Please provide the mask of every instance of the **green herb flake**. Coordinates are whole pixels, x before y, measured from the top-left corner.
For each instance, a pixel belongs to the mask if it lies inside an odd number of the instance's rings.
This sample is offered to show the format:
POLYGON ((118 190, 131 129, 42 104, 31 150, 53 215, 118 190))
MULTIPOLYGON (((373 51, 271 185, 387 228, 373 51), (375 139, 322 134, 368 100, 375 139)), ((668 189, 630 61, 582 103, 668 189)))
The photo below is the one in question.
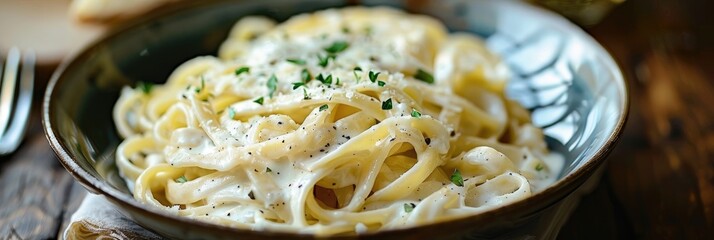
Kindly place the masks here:
POLYGON ((414 203, 404 203, 404 208, 405 212, 410 213, 408 212, 412 212, 416 206, 414 203))
POLYGON ((353 71, 353 73, 357 82, 359 82, 361 80, 361 76, 359 75, 362 75, 357 72, 362 72, 362 69, 359 67, 355 67, 353 71))
POLYGON ((330 46, 324 49, 326 51, 332 54, 335 54, 341 52, 345 50, 349 47, 349 43, 348 43, 345 41, 336 41, 330 46))
POLYGON ((188 181, 186 177, 185 176, 181 176, 175 180, 175 182, 180 183, 184 183, 188 181))
POLYGON ((334 56, 328 55, 327 55, 323 57, 322 55, 318 55, 318 60, 319 60, 318 64, 322 67, 327 67, 328 63, 329 65, 329 60, 330 58, 334 58, 334 56))
POLYGON ((236 113, 235 110, 231 107, 229 107, 228 110, 228 116, 231 120, 232 119, 234 118, 236 113))
POLYGON ((340 78, 338 77, 337 76, 335 85, 339 86, 340 84, 340 78))
POLYGON ((392 109, 392 99, 390 98, 386 100, 387 101, 382 102, 382 109, 384 110, 388 110, 392 109))
POLYGON ((306 63, 307 62, 301 59, 288 59, 285 61, 287 61, 294 64, 299 65, 305 65, 306 63))
POLYGON ((292 89, 294 90, 300 87, 305 85, 305 83, 303 82, 293 82, 292 85, 293 85, 292 89))
POLYGON ((272 74, 268 80, 267 82, 267 86, 269 90, 269 96, 272 98, 277 88, 277 82, 278 80, 274 73, 272 74))
POLYGON ((201 76, 201 83, 199 88, 198 86, 195 90, 196 93, 200 93, 205 87, 205 80, 203 76, 201 76))
POLYGON ((320 106, 319 109, 320 112, 327 110, 329 108, 327 104, 324 104, 320 106))
POLYGON ((324 77, 321 73, 317 75, 315 79, 321 82, 324 82, 325 80, 325 78, 324 77))
POLYGON ((325 77, 321 74, 320 74, 316 77, 316 81, 317 80, 324 84, 329 85, 332 83, 332 75, 327 75, 329 76, 325 77))
POLYGON ((415 109, 413 109, 411 113, 411 116, 415 118, 419 118, 423 115, 420 112, 415 109))
POLYGON ((343 26, 341 29, 343 33, 347 34, 350 33, 350 29, 346 26, 343 26))
POLYGON ((267 173, 272 172, 272 168, 271 170, 269 167, 266 167, 266 172, 269 172, 267 173))
POLYGON ((430 73, 425 71, 421 69, 418 69, 417 72, 414 77, 417 79, 427 83, 433 84, 434 82, 434 77, 430 73))
POLYGON ((450 178, 451 182, 460 187, 463 187, 464 185, 464 181, 460 172, 458 169, 455 169, 450 178))
POLYGON ((257 99, 253 101, 253 102, 257 103, 261 105, 263 105, 264 101, 264 97, 261 97, 257 99))
POLYGON ((380 73, 381 72, 376 72, 376 73, 372 71, 371 71, 368 73, 370 81, 374 83, 377 79, 380 73))
POLYGON ((386 83, 383 81, 377 81, 378 86, 382 87, 385 86, 386 83))
POLYGON ((251 68, 243 66, 245 67, 241 67, 235 70, 235 75, 238 76, 242 74, 243 73, 249 73, 251 68))
POLYGON ((539 163, 535 166, 535 170, 537 171, 541 171, 545 168, 544 167, 541 163, 539 163))
POLYGON ((301 73, 301 80, 304 82, 302 83, 307 83, 313 78, 308 70, 308 69, 303 69, 301 73))
POLYGON ((307 100, 311 99, 309 94, 307 92, 305 88, 303 88, 303 92, 304 96, 303 95, 303 100, 307 100))
POLYGON ((154 84, 150 82, 138 82, 137 84, 137 88, 139 88, 144 94, 148 94, 150 93, 152 89, 154 84))

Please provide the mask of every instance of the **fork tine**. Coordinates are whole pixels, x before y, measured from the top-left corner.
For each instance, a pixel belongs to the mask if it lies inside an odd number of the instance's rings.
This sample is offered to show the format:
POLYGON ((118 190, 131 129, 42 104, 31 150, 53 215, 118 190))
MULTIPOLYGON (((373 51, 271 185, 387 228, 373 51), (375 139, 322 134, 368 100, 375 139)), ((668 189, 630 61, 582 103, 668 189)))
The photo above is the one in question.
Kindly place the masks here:
MULTIPOLYGON (((20 88, 18 92, 18 96, 13 115, 12 121, 9 126, 6 127, 5 135, 0 135, 0 155, 8 154, 16 150, 21 142, 28 124, 32 102, 32 97, 34 85, 34 81, 35 55, 34 51, 30 50, 24 53, 22 57, 22 67, 20 77, 20 79, 13 79, 19 82, 20 88)), ((20 54, 18 49, 17 54, 18 59, 20 54)))
POLYGON ((17 48, 13 47, 8 53, 7 62, 6 62, 4 75, 2 79, 2 89, 0 89, 0 137, 2 137, 7 129, 11 113, 12 105, 14 98, 18 67, 19 67, 19 62, 20 54, 17 48))

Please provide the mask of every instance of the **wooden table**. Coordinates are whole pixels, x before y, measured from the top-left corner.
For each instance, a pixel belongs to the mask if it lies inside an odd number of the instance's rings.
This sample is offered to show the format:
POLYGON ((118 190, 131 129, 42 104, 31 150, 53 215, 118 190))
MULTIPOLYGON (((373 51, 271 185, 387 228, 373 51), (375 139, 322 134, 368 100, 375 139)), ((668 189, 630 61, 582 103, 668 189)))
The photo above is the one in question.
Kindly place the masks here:
MULTIPOLYGON (((609 50, 619 63, 627 79, 631 93, 630 117, 621 141, 609 158, 607 170, 598 188, 584 199, 561 231, 561 239, 701 239, 714 237, 714 79, 714 4, 707 0, 689 1, 674 1, 658 0, 646 1, 628 0, 597 25, 586 29, 609 50)), ((85 193, 59 164, 45 140, 39 121, 39 107, 36 107, 28 138, 19 152, 0 161, 0 239, 32 239, 57 237, 85 193)), ((36 104, 42 98, 38 94, 36 104)))

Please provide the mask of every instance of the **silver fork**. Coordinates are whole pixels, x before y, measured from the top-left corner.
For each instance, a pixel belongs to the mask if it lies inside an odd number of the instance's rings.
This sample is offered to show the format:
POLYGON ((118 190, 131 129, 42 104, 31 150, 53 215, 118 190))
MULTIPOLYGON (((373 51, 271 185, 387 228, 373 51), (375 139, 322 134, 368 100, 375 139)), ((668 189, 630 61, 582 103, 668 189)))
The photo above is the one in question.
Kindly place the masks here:
POLYGON ((23 140, 29 119, 32 102, 32 98, 34 81, 35 54, 32 50, 28 51, 21 58, 21 53, 19 49, 13 47, 8 53, 4 71, 2 65, 2 58, 0 58, 0 69, 2 84, 0 91, 0 156, 7 155, 15 151, 23 140), (18 73, 21 66, 21 72, 18 73))

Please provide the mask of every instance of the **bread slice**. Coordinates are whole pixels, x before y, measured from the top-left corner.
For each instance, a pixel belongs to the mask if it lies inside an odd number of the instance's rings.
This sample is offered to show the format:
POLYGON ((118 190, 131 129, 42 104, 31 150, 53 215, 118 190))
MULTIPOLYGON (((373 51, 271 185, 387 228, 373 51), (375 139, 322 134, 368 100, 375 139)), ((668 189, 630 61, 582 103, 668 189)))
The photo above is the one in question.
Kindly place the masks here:
POLYGON ((101 22, 118 19, 126 18, 144 13, 154 8, 175 0, 93 0, 73 0, 70 9, 70 15, 81 22, 101 22))

